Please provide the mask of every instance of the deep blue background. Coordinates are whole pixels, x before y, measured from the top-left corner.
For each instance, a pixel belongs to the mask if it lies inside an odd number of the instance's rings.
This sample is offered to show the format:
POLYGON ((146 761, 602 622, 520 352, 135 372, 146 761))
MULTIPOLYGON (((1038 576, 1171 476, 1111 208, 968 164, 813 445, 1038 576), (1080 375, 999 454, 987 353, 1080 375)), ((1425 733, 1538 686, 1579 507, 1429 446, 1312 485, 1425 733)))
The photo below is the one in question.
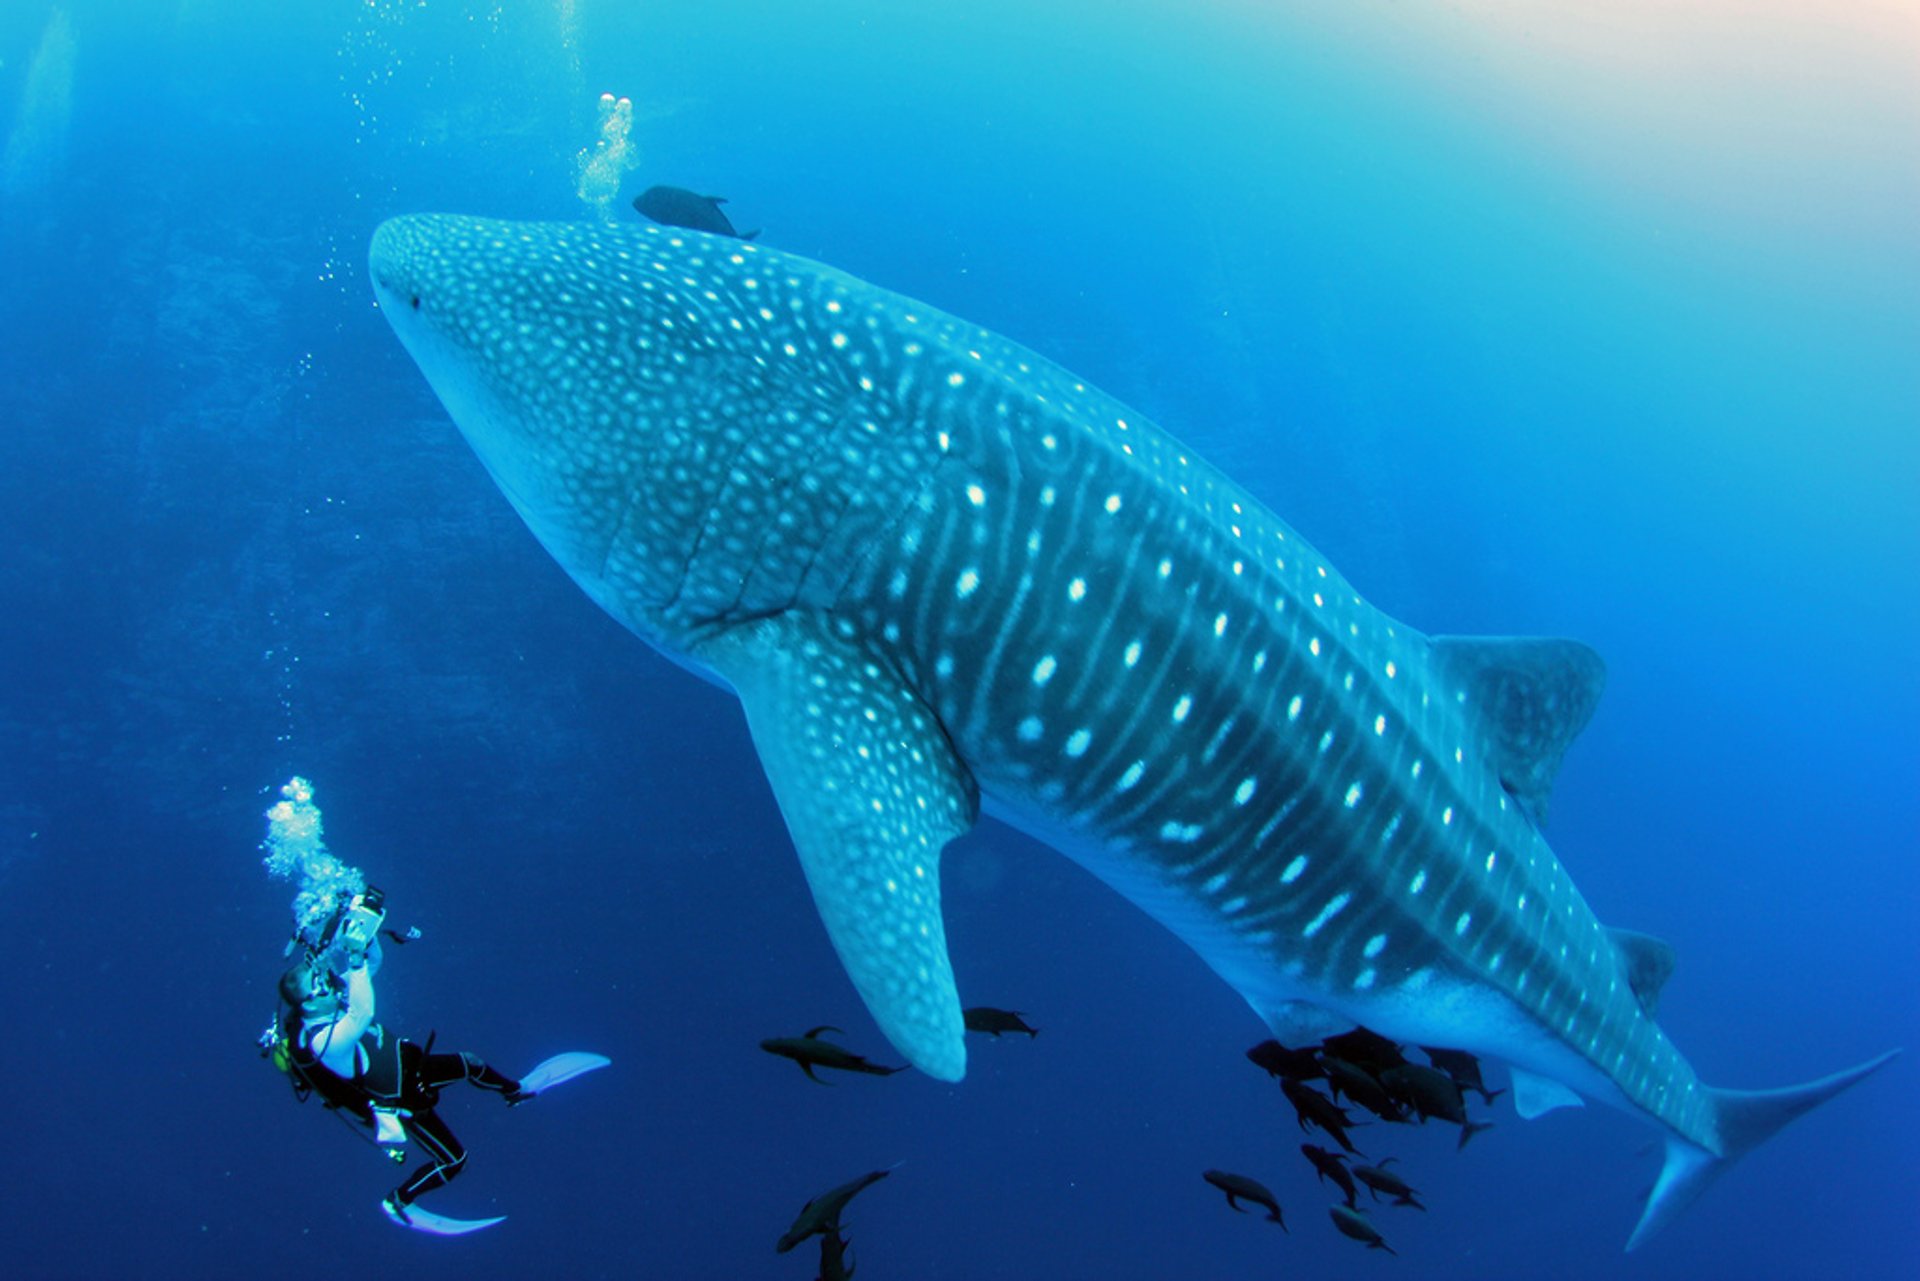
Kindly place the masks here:
MULTIPOLYGON (((813 1253, 770 1248, 806 1196, 870 1168, 905 1162, 849 1215, 862 1278, 1911 1276, 1916 1069, 1905 1060, 1762 1149, 1644 1253, 1619 1252, 1654 1169, 1647 1130, 1601 1109, 1499 1126, 1459 1155, 1443 1133, 1384 1135, 1432 1212, 1381 1211, 1397 1261, 1335 1237, 1278 1093, 1240 1054, 1264 1033, 1242 1004, 1170 935, 1060 858, 987 823, 948 854, 946 916, 964 997, 1030 1011, 1039 1040, 979 1044, 958 1088, 910 1074, 815 1087, 754 1042, 826 1021, 889 1059, 826 943, 735 707, 616 628, 546 559, 484 475, 371 305, 362 250, 379 217, 415 209, 578 219, 572 167, 604 88, 638 103, 631 193, 657 180, 728 194, 743 226, 1018 338, 1132 403, 1250 485, 1388 611, 1428 631, 1576 635, 1609 658, 1609 694, 1563 772, 1549 834, 1603 919, 1670 938, 1681 956, 1662 1020, 1711 1083, 1783 1085, 1920 1038, 1914 854, 1920 847, 1920 254, 1910 224, 1920 133, 1911 93, 1888 106, 1845 38, 1796 51, 1799 80, 1698 86, 1700 112, 1832 85, 1821 130, 1653 164, 1709 127, 1680 93, 1643 137, 1642 85, 1579 86, 1629 122, 1585 136, 1497 91, 1515 49, 1425 5, 1029 4, 285 4, 69 2, 72 96, 0 189, 0 1014, 10 1040, 0 1244, 8 1277, 236 1277, 396 1266, 415 1276, 812 1277, 813 1253), (315 780, 334 850, 365 869, 428 940, 390 958, 380 993, 390 1023, 520 1068, 564 1047, 604 1050, 617 1066, 513 1114, 457 1097, 444 1109, 475 1155, 439 1209, 512 1218, 483 1237, 447 1243, 396 1232, 377 1213, 390 1171, 256 1057, 250 1042, 271 1011, 290 892, 257 863, 271 790, 295 771, 315 780), (1288 1205, 1292 1236, 1228 1212, 1198 1174, 1213 1165, 1265 1179, 1288 1205)), ((0 138, 19 138, 49 5, 17 0, 0 9, 0 138)))

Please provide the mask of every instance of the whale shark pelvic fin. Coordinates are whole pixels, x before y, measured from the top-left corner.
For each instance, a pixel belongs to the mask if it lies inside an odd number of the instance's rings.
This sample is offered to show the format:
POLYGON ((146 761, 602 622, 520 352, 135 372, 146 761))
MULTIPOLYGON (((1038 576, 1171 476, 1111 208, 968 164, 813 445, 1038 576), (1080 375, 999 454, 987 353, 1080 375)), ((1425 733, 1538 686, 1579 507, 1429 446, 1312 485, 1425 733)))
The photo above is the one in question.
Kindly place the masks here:
POLYGON ((886 1037, 920 1070, 940 1080, 958 1081, 965 1071, 964 1023, 945 943, 939 885, 939 856, 945 843, 968 830, 978 814, 978 789, 933 713, 885 661, 811 615, 789 611, 737 627, 693 651, 733 688, 743 704, 753 741, 792 837, 821 918, 849 976, 886 1037))
POLYGON ((1523 1119, 1531 1121, 1549 1112, 1563 1108, 1579 1108, 1585 1106, 1585 1100, 1574 1091, 1554 1080, 1517 1067, 1511 1067, 1512 1097, 1517 1114, 1523 1119))

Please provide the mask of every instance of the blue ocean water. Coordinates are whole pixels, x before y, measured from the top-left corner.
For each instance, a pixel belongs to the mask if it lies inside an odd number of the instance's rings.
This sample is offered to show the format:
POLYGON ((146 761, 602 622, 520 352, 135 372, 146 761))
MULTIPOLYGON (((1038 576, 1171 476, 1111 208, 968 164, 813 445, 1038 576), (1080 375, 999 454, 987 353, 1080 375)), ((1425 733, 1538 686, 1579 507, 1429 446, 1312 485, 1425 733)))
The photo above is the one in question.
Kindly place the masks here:
POLYGON ((602 91, 632 98, 631 158, 609 216, 654 181, 725 194, 740 226, 1023 341, 1135 406, 1251 488, 1387 611, 1428 632, 1574 635, 1608 658, 1608 694, 1562 771, 1548 834, 1603 919, 1670 939, 1680 954, 1661 1020, 1710 1083, 1750 1087, 1798 1082, 1920 1038, 1920 876, 1920 583, 1920 128, 1909 15, 1778 2, 1733 25, 1719 6, 913 3, 700 4, 11 0, 0 23, 0 956, 15 1098, 0 1216, 9 1277, 235 1277, 373 1266, 424 1276, 813 1277, 814 1253, 772 1247, 807 1196, 899 1162, 847 1215, 863 1278, 1907 1276, 1916 1269, 1913 1062, 1904 1059, 1763 1147, 1642 1253, 1620 1253, 1657 1164, 1646 1127, 1598 1107, 1521 1123, 1504 1102, 1467 1150, 1439 1131, 1380 1134, 1430 1211, 1378 1211, 1397 1259, 1337 1237, 1282 1099, 1241 1053, 1266 1034, 1241 1001, 1174 937, 1062 858, 987 822, 946 859, 948 937, 967 1000, 1028 1011, 1039 1038, 976 1042, 961 1085, 905 1074, 815 1086, 755 1043, 829 1022, 872 1057, 894 1062, 827 945, 734 703, 646 649, 587 602, 519 524, 371 304, 364 245, 381 217, 421 210, 583 220, 579 155, 596 141, 602 91), (252 1040, 272 1012, 292 890, 260 867, 264 812, 293 773, 314 779, 329 838, 426 937, 388 955, 379 994, 389 1024, 518 1070, 564 1048, 606 1052, 615 1066, 515 1112, 453 1094, 443 1110, 474 1156, 436 1208, 509 1222, 461 1242, 400 1233, 378 1211, 394 1171, 257 1057, 252 1040), (1291 1233, 1228 1211, 1199 1174, 1213 1166, 1261 1178, 1286 1204, 1291 1233))

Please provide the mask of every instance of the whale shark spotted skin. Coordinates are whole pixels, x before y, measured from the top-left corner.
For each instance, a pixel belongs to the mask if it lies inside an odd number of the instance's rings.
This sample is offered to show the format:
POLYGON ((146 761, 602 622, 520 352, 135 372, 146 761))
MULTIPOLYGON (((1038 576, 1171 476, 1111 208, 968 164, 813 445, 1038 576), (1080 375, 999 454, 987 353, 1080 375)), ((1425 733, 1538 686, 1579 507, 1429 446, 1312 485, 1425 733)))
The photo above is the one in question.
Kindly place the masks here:
POLYGON ((1185 939, 1283 1039, 1364 1024, 1403 1042, 1456 1046, 1509 1062, 1523 1114, 1592 1097, 1644 1117, 1667 1135, 1668 1160, 1633 1242, 1645 1239, 1745 1150, 1885 1060, 1788 1090, 1748 1095, 1704 1086, 1652 1016, 1672 955, 1660 942, 1602 926, 1539 832, 1554 771, 1599 698, 1603 667, 1573 641, 1430 638, 1376 610, 1280 518, 1151 423, 1054 364, 997 335, 804 258, 693 231, 516 223, 424 214, 382 224, 369 255, 379 305, 491 475, 545 547, 600 606, 657 648, 736 691, 836 952, 884 1033, 917 1068, 947 1081, 964 1074, 963 1023, 940 915, 939 853, 986 809, 1079 861, 1185 939))

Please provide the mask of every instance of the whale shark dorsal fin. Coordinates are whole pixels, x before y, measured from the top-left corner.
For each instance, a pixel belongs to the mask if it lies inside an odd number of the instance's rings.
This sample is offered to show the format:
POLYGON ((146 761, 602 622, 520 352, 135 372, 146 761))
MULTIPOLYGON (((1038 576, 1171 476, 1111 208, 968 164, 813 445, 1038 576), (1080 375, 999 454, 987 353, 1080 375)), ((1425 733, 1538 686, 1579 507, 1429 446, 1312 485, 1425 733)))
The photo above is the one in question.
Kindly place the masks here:
POLYGON ((1584 1107, 1584 1100, 1570 1088, 1550 1079, 1514 1066, 1511 1070, 1514 1104, 1517 1113, 1525 1120, 1532 1120, 1550 1111, 1571 1107, 1584 1107))
POLYGON ((978 787, 955 755, 937 718, 889 665, 815 616, 791 610, 732 629, 692 651, 737 691, 743 705, 754 744, 788 827, 824 925, 850 978, 888 1040, 920 1070, 941 1080, 959 1080, 965 1069, 964 1025, 944 937, 938 874, 940 852, 947 842, 970 828, 978 812, 978 787))
POLYGON ((1605 665, 1594 650, 1570 639, 1437 637, 1430 639, 1436 658, 1448 678, 1449 688, 1480 715, 1491 763, 1504 784, 1538 826, 1545 821, 1549 793, 1565 751, 1591 718, 1605 683, 1605 665))
POLYGON ((1644 1011, 1650 1017, 1656 1014, 1659 994, 1675 968, 1675 955, 1671 945, 1660 939, 1634 931, 1610 927, 1607 932, 1621 954, 1625 967, 1625 977, 1644 1011))

